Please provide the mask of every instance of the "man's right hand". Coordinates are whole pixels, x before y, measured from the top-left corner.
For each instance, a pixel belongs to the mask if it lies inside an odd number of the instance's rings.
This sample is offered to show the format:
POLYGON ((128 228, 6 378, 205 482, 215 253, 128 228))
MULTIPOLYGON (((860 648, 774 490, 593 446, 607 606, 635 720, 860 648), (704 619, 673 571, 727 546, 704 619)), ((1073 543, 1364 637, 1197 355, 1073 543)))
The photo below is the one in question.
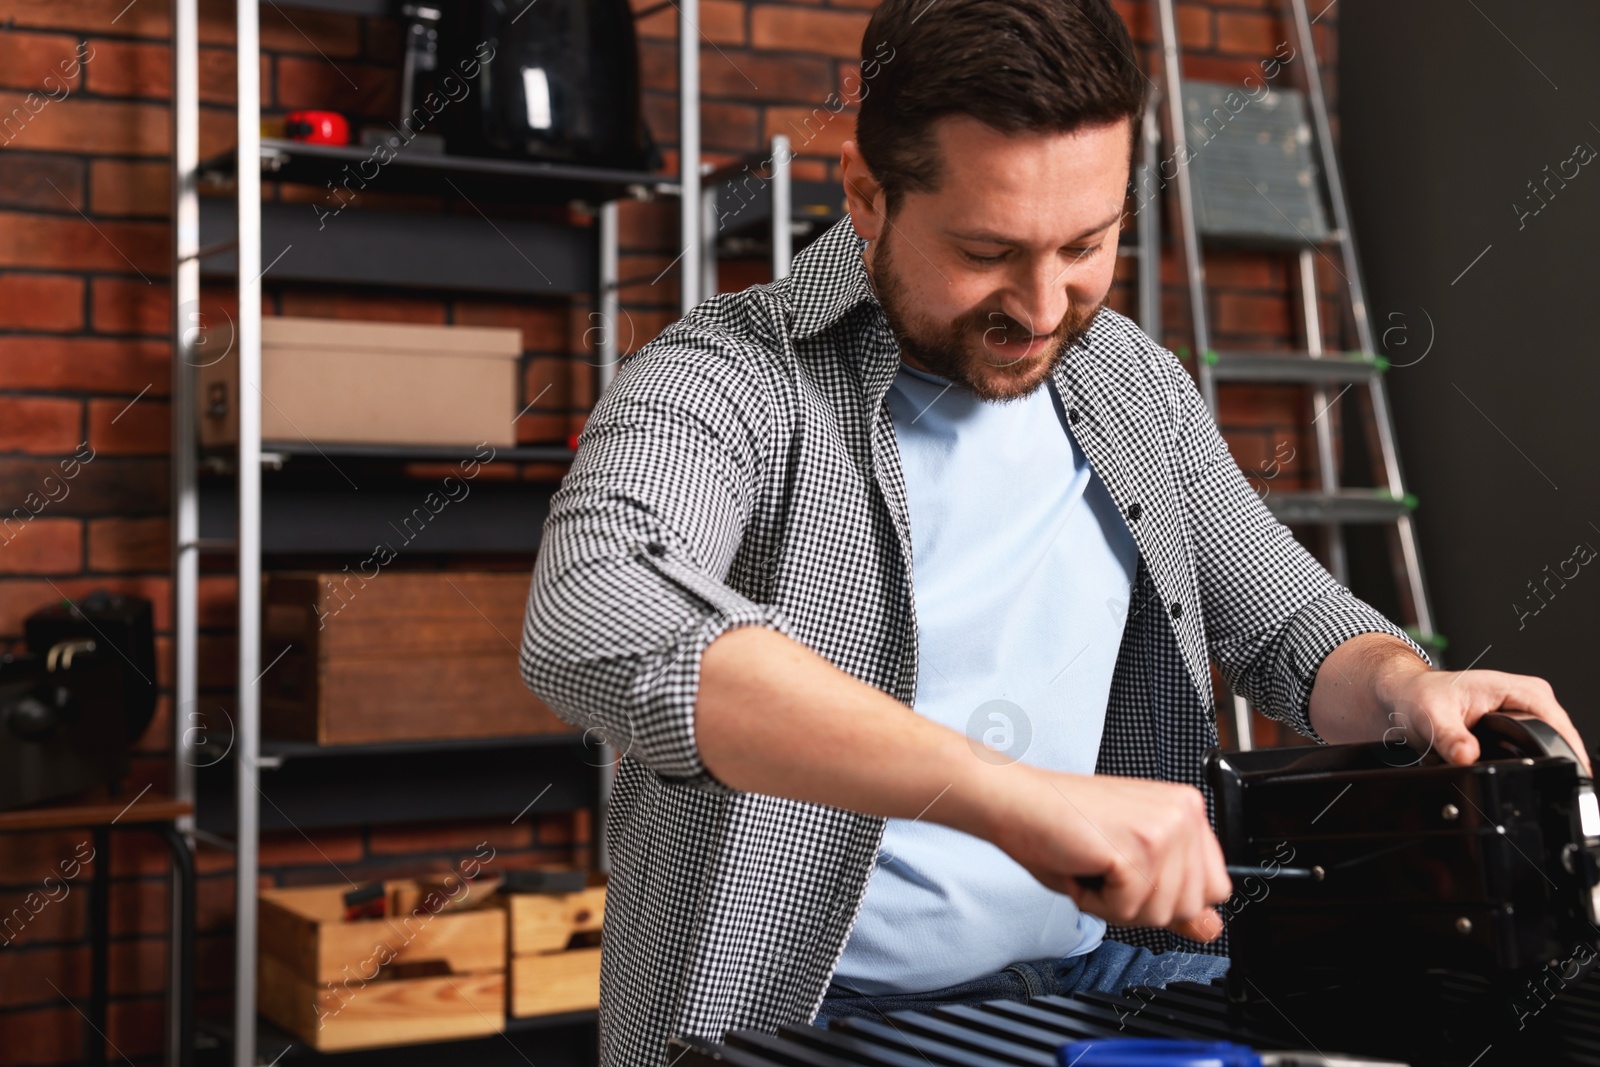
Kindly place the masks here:
POLYGON ((1212 906, 1224 902, 1233 892, 1221 849, 1209 823, 1202 793, 1190 786, 1135 778, 1059 774, 1018 763, 996 775, 982 832, 1047 887, 1071 896, 1084 911, 1120 925, 1165 927, 1196 941, 1211 941, 1221 934, 1222 922, 1212 906))
POLYGON ((1191 787, 1142 779, 1055 773, 1021 762, 999 765, 976 758, 966 736, 921 716, 904 703, 840 670, 807 646, 763 627, 745 626, 723 633, 704 650, 694 728, 706 769, 729 787, 896 818, 923 818, 984 838, 1004 850, 1047 887, 1072 896, 1083 910, 1122 925, 1161 926, 1197 940, 1214 940, 1222 923, 1209 906, 1226 900, 1233 889, 1199 792, 1191 787), (1077 879, 1101 880, 1090 889, 1077 879))

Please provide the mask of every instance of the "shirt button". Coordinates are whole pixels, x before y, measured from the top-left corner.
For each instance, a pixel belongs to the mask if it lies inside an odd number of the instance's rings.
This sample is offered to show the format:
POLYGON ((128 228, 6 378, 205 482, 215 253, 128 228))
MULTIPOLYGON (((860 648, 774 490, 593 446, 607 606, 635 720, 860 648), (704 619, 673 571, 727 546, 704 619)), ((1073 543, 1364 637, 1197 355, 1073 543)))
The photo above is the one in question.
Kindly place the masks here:
POLYGON ((1127 509, 1127 516, 1130 521, 1136 521, 1142 516, 1142 505, 1138 502, 1132 502, 1127 509))
POLYGON ((1080 419, 1080 413, 1076 408, 1068 409, 1069 422, 1076 424, 1080 419))
POLYGON ((1183 605, 1179 602, 1174 601, 1170 607, 1170 612, 1173 618, 1181 618, 1183 611, 1183 605))
POLYGON ((658 557, 664 556, 666 549, 660 542, 651 542, 647 544, 646 549, 651 555, 658 557))

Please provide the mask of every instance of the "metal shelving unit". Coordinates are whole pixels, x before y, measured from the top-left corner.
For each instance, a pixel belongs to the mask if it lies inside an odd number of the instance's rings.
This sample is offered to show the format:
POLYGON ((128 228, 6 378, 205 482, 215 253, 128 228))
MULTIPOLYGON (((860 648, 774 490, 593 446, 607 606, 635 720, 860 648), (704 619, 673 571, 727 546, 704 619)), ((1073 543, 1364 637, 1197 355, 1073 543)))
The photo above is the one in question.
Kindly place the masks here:
MULTIPOLYGON (((260 137, 259 0, 236 0, 237 149, 203 165, 199 157, 198 0, 173 0, 173 281, 172 480, 174 623, 174 795, 201 804, 200 814, 180 821, 183 834, 226 844, 229 826, 236 858, 235 1013, 228 1034, 232 1067, 261 1064, 257 1010, 257 900, 259 832, 277 825, 329 825, 316 815, 338 783, 345 782, 340 820, 359 823, 383 815, 417 817, 417 775, 426 764, 445 775, 469 762, 477 779, 471 791, 454 790, 450 818, 506 812, 507 788, 530 766, 575 768, 534 811, 603 806, 609 780, 602 757, 584 769, 571 736, 322 749, 260 739, 262 552, 342 551, 359 523, 328 518, 337 510, 315 484, 264 489, 262 468, 333 461, 380 463, 440 458, 440 449, 340 448, 261 440, 261 299, 264 273, 283 279, 506 293, 594 292, 601 323, 615 324, 619 309, 617 198, 627 195, 676 195, 684 205, 702 205, 701 168, 681 162, 677 177, 542 163, 401 154, 384 168, 395 190, 495 201, 510 190, 539 189, 548 203, 580 197, 598 205, 592 242, 573 226, 506 219, 500 236, 478 218, 361 211, 318 233, 306 206, 261 202, 261 179, 315 184, 365 151, 269 140, 260 137), (236 702, 231 759, 203 768, 190 712, 198 706, 199 555, 203 552, 233 552, 238 576, 236 702), (239 441, 230 466, 198 448, 195 373, 206 338, 198 312, 202 274, 236 277, 239 301, 233 344, 239 369, 239 441), (494 264, 517 251, 513 244, 545 250, 558 274, 536 289, 494 264), (231 178, 236 186, 235 211, 198 195, 202 176, 231 178), (382 768, 402 768, 410 797, 379 787, 382 768), (199 476, 207 466, 231 472, 234 498, 199 476), (366 773, 368 794, 359 804, 349 785, 366 773), (440 268, 452 258, 478 266, 449 273, 440 268), (406 248, 394 243, 399 221, 406 225, 406 248)), ((698 40, 698 0, 674 0, 678 10, 680 161, 700 160, 699 49, 681 44, 698 40)), ((503 494, 520 536, 443 538, 426 551, 525 551, 534 548, 547 497, 518 482, 520 501, 503 494)), ((685 313, 699 303, 706 267, 702 210, 680 211, 680 304, 685 313)), ((292 7, 376 17, 395 13, 391 0, 289 0, 292 7)), ((599 331, 597 386, 609 385, 618 355, 615 328, 599 331)), ((571 459, 567 449, 517 447, 503 454, 521 462, 571 459)), ((169 1063, 188 1063, 175 999, 169 1022, 169 1063)), ((535 1020, 516 1020, 507 1031, 535 1029, 535 1020)), ((171 988, 179 987, 179 960, 174 956, 171 988)))

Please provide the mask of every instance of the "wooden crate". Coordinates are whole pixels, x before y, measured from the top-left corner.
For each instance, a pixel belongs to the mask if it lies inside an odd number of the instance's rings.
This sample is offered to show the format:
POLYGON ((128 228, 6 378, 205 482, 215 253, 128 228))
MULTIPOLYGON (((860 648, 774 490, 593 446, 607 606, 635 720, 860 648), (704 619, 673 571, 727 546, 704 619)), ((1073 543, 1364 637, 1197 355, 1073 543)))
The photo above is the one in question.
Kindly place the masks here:
POLYGON ((268 580, 263 621, 263 663, 282 655, 262 677, 262 735, 331 745, 382 741, 511 736, 573 730, 527 689, 520 677, 518 655, 531 572, 408 572, 371 570, 369 579, 355 573, 275 573, 268 580))
MULTIPOLYGON (((259 911, 260 981, 259 1008, 264 1015, 320 1052, 396 1045, 492 1034, 505 1027, 506 911, 496 906, 432 914, 419 910, 351 922, 342 920, 346 885, 261 890, 259 911)), ((412 887, 406 882, 385 883, 391 899, 398 899, 412 887)), ((489 890, 474 887, 471 892, 488 896, 489 890)))
POLYGON ((596 946, 571 947, 575 935, 598 935, 603 923, 606 891, 603 877, 596 876, 586 890, 567 894, 509 894, 505 897, 510 929, 510 1014, 516 1018, 598 1008, 599 998, 600 947, 596 946))

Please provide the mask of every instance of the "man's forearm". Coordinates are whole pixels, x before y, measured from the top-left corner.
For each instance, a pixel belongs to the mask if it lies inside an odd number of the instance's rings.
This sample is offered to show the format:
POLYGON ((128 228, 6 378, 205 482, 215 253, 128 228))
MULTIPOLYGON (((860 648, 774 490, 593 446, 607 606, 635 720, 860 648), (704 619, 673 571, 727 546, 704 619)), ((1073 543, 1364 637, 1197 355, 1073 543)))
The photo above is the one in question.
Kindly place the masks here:
POLYGON ((745 626, 726 631, 703 650, 695 706, 695 739, 702 763, 713 776, 734 789, 818 803, 891 818, 923 818, 991 841, 1046 887, 1072 896, 1084 910, 1122 924, 1164 926, 1188 937, 1210 941, 1221 929, 1207 905, 1225 900, 1232 888, 1198 788, 1124 777, 1058 773, 1020 761, 1001 765, 977 757, 964 734, 929 720, 891 696, 839 669, 805 646, 765 626, 745 626))
POLYGON ((1309 713, 1312 726, 1325 741, 1336 743, 1380 740, 1388 729, 1400 725, 1387 718, 1392 704, 1385 699, 1388 686, 1403 676, 1432 669, 1404 642, 1389 634, 1367 632, 1346 640, 1324 659, 1313 684, 1309 713))
POLYGON ((926 818, 986 837, 985 814, 974 799, 982 794, 979 779, 1009 770, 975 759, 963 735, 922 716, 889 695, 843 671, 805 646, 763 626, 730 629, 707 646, 702 655, 695 711, 695 738, 706 770, 731 788, 840 807, 887 817, 926 818))

